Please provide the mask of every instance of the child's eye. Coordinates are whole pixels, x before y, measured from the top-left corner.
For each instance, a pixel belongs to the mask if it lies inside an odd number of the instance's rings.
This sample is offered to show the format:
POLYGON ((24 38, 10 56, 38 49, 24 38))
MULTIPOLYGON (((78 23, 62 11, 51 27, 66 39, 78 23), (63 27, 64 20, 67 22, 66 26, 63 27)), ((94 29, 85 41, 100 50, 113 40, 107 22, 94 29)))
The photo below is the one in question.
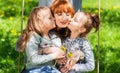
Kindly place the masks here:
POLYGON ((76 18, 73 19, 75 20, 73 21, 78 22, 78 19, 76 18))
POLYGON ((80 22, 79 17, 75 17, 74 20, 76 22, 80 22))

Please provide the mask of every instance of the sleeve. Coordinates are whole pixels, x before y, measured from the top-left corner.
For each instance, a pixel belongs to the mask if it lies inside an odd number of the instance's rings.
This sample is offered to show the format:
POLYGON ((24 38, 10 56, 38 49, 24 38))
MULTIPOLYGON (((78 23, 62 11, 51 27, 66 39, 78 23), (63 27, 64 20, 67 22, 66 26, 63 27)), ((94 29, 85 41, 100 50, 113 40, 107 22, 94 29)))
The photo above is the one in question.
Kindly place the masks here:
POLYGON ((26 51, 27 61, 30 63, 28 64, 34 65, 38 65, 51 61, 55 59, 53 55, 51 54, 46 55, 42 55, 38 54, 38 44, 40 44, 39 40, 38 42, 39 39, 33 36, 32 35, 27 43, 26 47, 26 51))
POLYGON ((77 63, 75 66, 75 71, 79 72, 80 71, 81 72, 90 71, 94 70, 95 66, 94 57, 93 51, 92 51, 90 43, 86 40, 83 42, 83 51, 85 55, 85 61, 87 62, 83 63, 77 63))

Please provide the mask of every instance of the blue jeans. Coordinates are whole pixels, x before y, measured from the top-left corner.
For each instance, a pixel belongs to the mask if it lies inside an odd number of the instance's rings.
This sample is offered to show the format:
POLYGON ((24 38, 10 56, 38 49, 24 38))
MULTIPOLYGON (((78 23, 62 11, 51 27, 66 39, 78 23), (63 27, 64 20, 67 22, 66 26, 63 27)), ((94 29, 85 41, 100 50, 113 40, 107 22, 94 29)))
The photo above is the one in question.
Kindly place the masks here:
POLYGON ((51 67, 53 66, 41 66, 43 67, 36 68, 28 69, 26 73, 61 73, 61 72, 57 70, 58 69, 51 67))

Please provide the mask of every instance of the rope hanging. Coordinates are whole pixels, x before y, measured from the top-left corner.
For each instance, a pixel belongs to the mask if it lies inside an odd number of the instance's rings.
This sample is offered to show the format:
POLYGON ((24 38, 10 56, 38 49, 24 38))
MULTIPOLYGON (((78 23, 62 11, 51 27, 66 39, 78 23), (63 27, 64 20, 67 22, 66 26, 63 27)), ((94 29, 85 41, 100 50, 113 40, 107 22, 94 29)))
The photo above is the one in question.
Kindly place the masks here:
MULTIPOLYGON (((100 27, 99 25, 98 36, 98 55, 97 68, 97 73, 99 73, 100 65, 99 67, 100 61, 100 27)), ((21 24, 21 35, 23 32, 23 28, 24 16, 24 0, 22 0, 22 11, 21 24)), ((21 69, 20 68, 20 53, 19 51, 18 62, 18 73, 20 73, 21 69)), ((100 0, 98 0, 98 8, 99 20, 100 18, 100 0)))
MULTIPOLYGON (((97 73, 99 73, 100 69, 100 26, 99 24, 98 35, 98 52, 97 50, 98 54, 98 58, 97 61, 98 59, 97 64, 97 73)), ((100 18, 100 0, 98 0, 98 8, 99 20, 100 18)))
MULTIPOLYGON (((24 16, 24 0, 22 0, 22 11, 21 24, 21 35, 23 32, 23 28, 24 16)), ((18 73, 20 73, 21 69, 20 68, 20 53, 19 51, 18 63, 18 73)))

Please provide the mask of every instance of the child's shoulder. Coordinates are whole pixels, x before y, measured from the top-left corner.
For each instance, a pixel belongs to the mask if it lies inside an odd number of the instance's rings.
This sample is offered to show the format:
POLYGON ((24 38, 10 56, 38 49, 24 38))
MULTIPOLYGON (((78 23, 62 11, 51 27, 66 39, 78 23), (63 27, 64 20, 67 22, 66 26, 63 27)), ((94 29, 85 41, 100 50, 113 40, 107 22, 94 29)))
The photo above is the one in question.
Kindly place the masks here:
POLYGON ((33 31, 32 30, 29 34, 31 39, 37 40, 43 37, 37 33, 33 31))
POLYGON ((81 37, 77 39, 79 39, 79 40, 83 41, 87 41, 89 40, 85 37, 81 37))
POLYGON ((90 44, 90 41, 85 37, 81 37, 83 38, 79 38, 79 42, 82 42, 84 44, 90 44))

